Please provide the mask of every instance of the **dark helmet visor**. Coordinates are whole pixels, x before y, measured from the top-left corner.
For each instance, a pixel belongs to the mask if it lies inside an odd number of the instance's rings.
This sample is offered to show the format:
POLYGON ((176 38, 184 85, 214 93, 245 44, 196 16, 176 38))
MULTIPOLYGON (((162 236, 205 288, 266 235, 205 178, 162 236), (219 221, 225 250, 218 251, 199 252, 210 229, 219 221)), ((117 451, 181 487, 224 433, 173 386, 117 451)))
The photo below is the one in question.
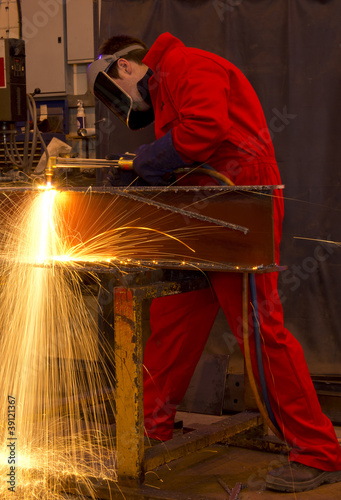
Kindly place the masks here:
POLYGON ((146 111, 139 111, 133 110, 133 102, 131 98, 107 73, 112 65, 118 58, 118 53, 113 56, 104 56, 90 64, 88 68, 88 80, 90 89, 95 96, 99 99, 119 118, 132 130, 137 130, 145 127, 154 121, 154 113, 152 108, 146 111))

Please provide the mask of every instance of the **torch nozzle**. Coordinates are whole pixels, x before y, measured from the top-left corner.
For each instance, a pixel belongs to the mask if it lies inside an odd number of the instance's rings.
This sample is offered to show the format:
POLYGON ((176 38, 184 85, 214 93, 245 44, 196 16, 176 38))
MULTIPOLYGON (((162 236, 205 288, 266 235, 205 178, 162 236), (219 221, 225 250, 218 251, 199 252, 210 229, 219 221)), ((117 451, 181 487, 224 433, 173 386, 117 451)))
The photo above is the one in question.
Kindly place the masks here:
POLYGON ((47 166, 45 169, 45 174, 47 187, 51 187, 52 183, 52 178, 54 173, 54 169, 56 165, 56 157, 49 157, 47 164, 47 166))

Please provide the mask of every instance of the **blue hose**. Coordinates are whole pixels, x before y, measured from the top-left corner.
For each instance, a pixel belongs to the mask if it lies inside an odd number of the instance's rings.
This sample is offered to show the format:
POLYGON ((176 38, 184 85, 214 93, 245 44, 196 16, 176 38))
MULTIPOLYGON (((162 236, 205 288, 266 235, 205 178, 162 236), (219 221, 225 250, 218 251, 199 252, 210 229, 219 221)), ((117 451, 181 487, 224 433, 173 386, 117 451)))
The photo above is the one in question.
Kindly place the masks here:
POLYGON ((267 411, 270 419, 274 426, 280 431, 280 428, 277 422, 270 404, 265 378, 264 372, 262 351, 261 348, 261 340, 259 326, 259 317, 257 295, 255 277, 255 273, 250 273, 249 278, 251 294, 251 300, 253 307, 253 318, 255 341, 257 363, 262 394, 267 411))

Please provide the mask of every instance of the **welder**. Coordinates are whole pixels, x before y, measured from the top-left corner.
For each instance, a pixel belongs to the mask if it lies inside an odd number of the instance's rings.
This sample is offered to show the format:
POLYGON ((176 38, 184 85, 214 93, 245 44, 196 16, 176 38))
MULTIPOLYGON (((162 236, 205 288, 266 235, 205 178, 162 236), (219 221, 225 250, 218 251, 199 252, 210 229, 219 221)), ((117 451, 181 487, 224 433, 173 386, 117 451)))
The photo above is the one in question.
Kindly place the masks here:
MULTIPOLYGON (((189 48, 168 32, 158 37, 150 49, 140 40, 127 36, 115 36, 106 41, 100 49, 101 58, 90 65, 88 73, 89 83, 95 95, 132 129, 137 129, 154 122, 156 140, 137 149, 133 165, 135 172, 146 182, 153 185, 165 185, 172 173, 180 167, 205 164, 226 176, 236 185, 277 185, 281 183, 273 146, 261 105, 251 85, 239 69, 223 58, 203 50, 189 48)), ((288 464, 269 473, 266 478, 267 487, 281 491, 306 491, 322 484, 341 481, 341 449, 331 422, 322 412, 300 344, 284 326, 282 308, 277 289, 277 273, 256 274, 256 286, 260 308, 260 326, 264 343, 264 369, 268 392, 273 412, 284 438, 291 448, 288 464)), ((242 275, 238 273, 210 272, 211 288, 154 299, 150 312, 151 335, 145 348, 144 401, 146 431, 149 437, 164 441, 172 438, 176 408, 183 398, 220 306, 242 350, 243 344, 241 332, 242 302, 242 275)), ((280 191, 276 190, 273 197, 275 248, 276 263, 279 264, 279 250, 283 213, 283 199, 280 191)), ((213 185, 216 181, 204 175, 195 174, 191 174, 177 182, 193 185, 213 185)), ((251 336, 250 343, 253 368, 257 379, 255 346, 251 336)))

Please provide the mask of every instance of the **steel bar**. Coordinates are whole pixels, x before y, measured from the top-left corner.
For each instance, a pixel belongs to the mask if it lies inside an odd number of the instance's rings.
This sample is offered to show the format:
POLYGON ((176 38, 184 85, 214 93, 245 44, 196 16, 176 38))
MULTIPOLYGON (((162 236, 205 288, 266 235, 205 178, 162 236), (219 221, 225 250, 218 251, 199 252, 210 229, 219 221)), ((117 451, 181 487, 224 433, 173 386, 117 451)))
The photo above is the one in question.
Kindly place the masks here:
POLYGON ((248 228, 234 224, 215 218, 213 218, 193 212, 165 204, 154 200, 155 199, 145 198, 126 191, 119 191, 117 194, 120 196, 124 197, 140 202, 160 208, 182 215, 186 217, 197 219, 206 222, 211 222, 216 225, 226 227, 235 230, 240 231, 246 234, 250 231, 248 228))
POLYGON ((183 435, 177 436, 165 443, 159 444, 145 450, 145 461, 144 466, 146 471, 152 470, 160 466, 216 443, 226 440, 229 437, 260 425, 263 420, 258 412, 245 412, 230 416, 218 422, 204 426, 183 435))

